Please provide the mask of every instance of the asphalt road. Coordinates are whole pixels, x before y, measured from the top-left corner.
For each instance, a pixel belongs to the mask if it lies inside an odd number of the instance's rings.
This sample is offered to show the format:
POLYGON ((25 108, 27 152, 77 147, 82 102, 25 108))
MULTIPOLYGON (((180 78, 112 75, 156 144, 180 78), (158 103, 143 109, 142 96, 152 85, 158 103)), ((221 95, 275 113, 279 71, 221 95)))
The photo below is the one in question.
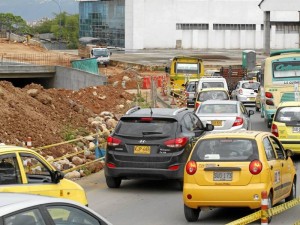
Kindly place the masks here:
MULTIPOLYGON (((164 181, 146 181, 136 180, 122 181, 120 189, 109 189, 106 185, 104 175, 104 170, 77 181, 86 189, 90 207, 105 217, 115 225, 179 225, 190 224, 185 220, 183 208, 182 192, 178 191, 176 182, 164 181)), ((218 208, 201 212, 198 223, 205 225, 220 224, 225 224, 245 216, 253 212, 247 209, 227 208, 218 208)), ((300 206, 296 206, 272 218, 272 224, 293 224, 300 220, 299 212, 300 206)), ((251 117, 253 130, 269 131, 262 119, 258 111, 251 117)), ((295 156, 294 160, 297 168, 297 172, 299 172, 299 158, 295 156)), ((259 220, 251 224, 261 224, 259 220)), ((299 180, 296 185, 299 187, 299 180)))

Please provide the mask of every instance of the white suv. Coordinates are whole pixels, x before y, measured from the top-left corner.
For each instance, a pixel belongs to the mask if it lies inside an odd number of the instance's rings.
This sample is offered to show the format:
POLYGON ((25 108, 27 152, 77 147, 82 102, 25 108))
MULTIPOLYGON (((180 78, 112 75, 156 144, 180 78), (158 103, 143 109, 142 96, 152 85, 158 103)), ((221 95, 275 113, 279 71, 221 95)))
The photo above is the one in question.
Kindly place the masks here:
POLYGON ((221 76, 205 76, 201 78, 200 79, 197 88, 197 93, 199 93, 202 89, 207 88, 223 88, 227 90, 228 92, 228 87, 227 82, 225 78, 221 76))
POLYGON ((256 103, 256 97, 260 83, 252 80, 243 80, 238 82, 235 88, 231 93, 232 99, 235 99, 242 102, 245 105, 255 105, 256 103))

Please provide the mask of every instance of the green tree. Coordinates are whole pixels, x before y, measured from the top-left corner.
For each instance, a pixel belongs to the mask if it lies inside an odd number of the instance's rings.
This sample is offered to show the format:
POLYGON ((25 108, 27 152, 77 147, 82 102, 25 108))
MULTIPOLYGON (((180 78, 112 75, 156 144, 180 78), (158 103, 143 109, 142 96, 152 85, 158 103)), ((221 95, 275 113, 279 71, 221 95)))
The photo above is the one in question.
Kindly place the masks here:
POLYGON ((0 29, 3 30, 8 31, 9 33, 9 34, 13 32, 18 34, 22 34, 31 32, 31 31, 30 27, 26 24, 26 22, 22 17, 13 15, 12 13, 0 13, 0 29))

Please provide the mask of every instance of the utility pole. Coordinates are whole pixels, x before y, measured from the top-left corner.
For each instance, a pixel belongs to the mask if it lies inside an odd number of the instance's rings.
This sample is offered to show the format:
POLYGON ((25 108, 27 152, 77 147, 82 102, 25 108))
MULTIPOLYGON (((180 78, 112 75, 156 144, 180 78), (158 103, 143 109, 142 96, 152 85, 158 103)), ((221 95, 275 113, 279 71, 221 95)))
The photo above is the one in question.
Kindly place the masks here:
POLYGON ((62 24, 61 13, 62 15, 60 0, 51 0, 54 2, 58 5, 60 14, 59 15, 59 49, 61 49, 61 45, 62 33, 62 24))

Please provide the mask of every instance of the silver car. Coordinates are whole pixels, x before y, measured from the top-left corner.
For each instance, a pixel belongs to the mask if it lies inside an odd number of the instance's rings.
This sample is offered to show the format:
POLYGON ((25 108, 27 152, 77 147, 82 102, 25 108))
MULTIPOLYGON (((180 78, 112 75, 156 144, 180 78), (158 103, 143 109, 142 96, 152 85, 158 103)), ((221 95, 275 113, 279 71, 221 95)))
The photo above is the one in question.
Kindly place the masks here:
POLYGON ((232 99, 234 99, 240 101, 245 105, 251 105, 255 106, 256 101, 256 97, 260 83, 252 80, 243 80, 238 82, 235 88, 232 92, 231 95, 232 99))
POLYGON ((247 110, 245 106, 240 101, 232 100, 227 101, 221 100, 207 100, 201 104, 196 111, 196 114, 200 119, 205 127, 206 124, 211 124, 215 126, 213 132, 224 131, 247 130, 251 130, 251 125, 250 116, 254 114, 254 110, 247 110))
POLYGON ((64 225, 83 224, 112 225, 110 222, 91 209, 74 201, 68 200, 69 199, 51 197, 39 195, 15 193, 2 192, 0 195, 0 224, 7 225, 44 225, 49 224, 64 225))

